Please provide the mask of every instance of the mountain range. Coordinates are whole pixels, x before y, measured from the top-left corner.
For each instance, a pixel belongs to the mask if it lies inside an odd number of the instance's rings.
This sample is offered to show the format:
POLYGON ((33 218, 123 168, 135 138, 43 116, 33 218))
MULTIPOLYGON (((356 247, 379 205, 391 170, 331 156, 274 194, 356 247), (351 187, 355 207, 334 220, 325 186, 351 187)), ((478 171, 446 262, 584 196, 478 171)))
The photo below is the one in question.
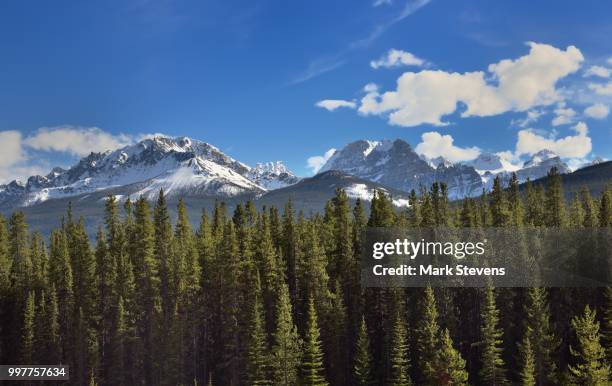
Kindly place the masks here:
POLYGON ((259 206, 283 205, 288 199, 293 199, 295 207, 307 211, 320 211, 337 188, 343 188, 351 199, 370 200, 375 190, 380 189, 392 195, 394 204, 399 207, 408 205, 408 192, 429 187, 435 181, 446 182, 451 200, 477 195, 490 188, 494 176, 500 176, 506 181, 514 171, 521 181, 543 177, 553 165, 562 173, 570 173, 569 168, 558 156, 547 150, 536 153, 519 168, 495 154, 482 153, 475 160, 464 163, 452 163, 440 157, 431 159, 418 155, 408 143, 400 139, 392 141, 355 141, 336 151, 317 174, 309 178, 299 178, 280 161, 260 163, 252 167, 234 159, 208 143, 184 137, 156 136, 116 150, 90 154, 68 169, 55 168, 46 176, 31 176, 25 182, 16 180, 0 187, 0 211, 6 214, 20 207, 43 223, 57 219, 59 211, 64 211, 69 201, 77 208, 95 217, 101 214, 102 203, 109 194, 113 194, 121 201, 142 196, 153 201, 162 188, 171 203, 184 197, 196 217, 202 207, 209 207, 216 200, 224 200, 229 206, 251 199, 259 206))

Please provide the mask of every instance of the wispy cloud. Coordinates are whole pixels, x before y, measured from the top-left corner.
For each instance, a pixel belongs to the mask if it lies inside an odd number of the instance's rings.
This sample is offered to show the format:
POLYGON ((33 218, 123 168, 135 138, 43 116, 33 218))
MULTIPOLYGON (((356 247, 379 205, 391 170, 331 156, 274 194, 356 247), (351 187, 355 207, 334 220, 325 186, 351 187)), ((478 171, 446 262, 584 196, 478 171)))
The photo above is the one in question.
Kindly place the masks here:
POLYGON ((376 7, 384 5, 390 5, 392 4, 392 0, 376 0, 373 2, 373 6, 376 7))
POLYGON ((323 57, 315 60, 309 63, 308 67, 300 74, 289 82, 289 86, 290 85, 298 84, 304 82, 328 72, 336 69, 344 65, 346 61, 343 57, 343 55, 335 55, 330 57, 323 57))
POLYGON ((336 69, 342 66, 346 63, 346 55, 355 50, 368 47, 394 25, 400 22, 432 1, 430 0, 412 0, 407 2, 398 14, 382 23, 375 26, 365 38, 359 39, 352 42, 344 49, 334 55, 325 56, 311 61, 306 69, 288 83, 290 85, 298 84, 309 80, 336 69))

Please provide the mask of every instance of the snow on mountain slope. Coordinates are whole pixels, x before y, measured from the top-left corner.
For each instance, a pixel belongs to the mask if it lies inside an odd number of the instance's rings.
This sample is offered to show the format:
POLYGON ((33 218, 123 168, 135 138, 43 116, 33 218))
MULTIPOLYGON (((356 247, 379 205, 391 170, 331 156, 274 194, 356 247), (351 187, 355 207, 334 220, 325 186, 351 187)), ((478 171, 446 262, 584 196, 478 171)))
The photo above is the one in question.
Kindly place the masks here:
POLYGON ((247 175, 249 179, 267 190, 277 189, 297 183, 299 180, 280 160, 275 162, 257 163, 255 167, 251 169, 247 175))
POLYGON ((447 183, 450 198, 459 198, 481 194, 482 182, 478 174, 472 167, 464 165, 455 165, 442 158, 438 158, 434 160, 425 160, 414 151, 409 144, 402 140, 398 139, 394 141, 371 141, 361 140, 350 143, 340 150, 335 152, 323 167, 321 171, 337 170, 408 192, 413 189, 418 190, 422 187, 428 188, 435 181, 447 183))
POLYGON ((100 153, 92 153, 67 170, 56 168, 46 176, 32 176, 25 184, 14 181, 7 185, 0 186, 0 205, 25 206, 36 204, 53 198, 64 198, 121 186, 131 187, 130 194, 137 196, 144 195, 152 200, 155 196, 162 187, 169 195, 205 195, 229 197, 247 193, 259 194, 278 186, 284 186, 296 182, 295 177, 284 165, 277 163, 270 167, 252 168, 228 156, 212 145, 185 137, 170 138, 161 136, 157 136, 117 150, 100 153))
POLYGON ((497 154, 483 152, 475 159, 466 163, 466 165, 472 166, 478 173, 482 175, 488 172, 495 174, 504 172, 508 172, 510 173, 519 170, 521 167, 513 164, 508 161, 497 154))
POLYGON ((560 157, 553 152, 548 150, 542 150, 532 156, 529 160, 525 162, 522 168, 516 172, 520 182, 526 181, 528 178, 533 180, 547 175, 551 168, 556 167, 560 174, 570 173, 570 170, 566 163, 562 161, 560 157))
MULTIPOLYGON (((355 199, 360 199, 366 201, 371 201, 374 196, 376 188, 369 188, 366 184, 356 183, 345 188, 345 191, 348 197, 355 199)), ((392 198, 392 202, 394 206, 399 207, 406 207, 410 206, 408 198, 392 198)), ((385 192, 385 189, 379 189, 385 192)))

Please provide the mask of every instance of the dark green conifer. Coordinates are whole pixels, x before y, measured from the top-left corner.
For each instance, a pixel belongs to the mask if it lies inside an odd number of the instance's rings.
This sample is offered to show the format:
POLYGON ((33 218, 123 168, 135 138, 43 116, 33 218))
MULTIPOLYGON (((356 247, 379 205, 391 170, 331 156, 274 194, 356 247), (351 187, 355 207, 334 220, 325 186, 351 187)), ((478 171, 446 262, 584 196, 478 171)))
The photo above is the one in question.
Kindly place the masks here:
POLYGON ((308 310, 307 319, 303 349, 303 354, 301 360, 301 384, 305 386, 324 386, 329 384, 325 378, 323 364, 323 353, 321 345, 320 334, 317 319, 317 315, 312 296, 308 303, 308 310))
POLYGON ((558 349, 558 342, 554 335, 554 330, 550 320, 550 311, 547 299, 547 291, 545 288, 536 287, 528 289, 524 312, 525 330, 524 336, 529 339, 531 346, 534 363, 534 372, 538 385, 554 383, 556 379, 557 368, 553 358, 558 349))
POLYGON ((466 386, 468 383, 468 373, 466 370, 466 362, 462 357, 459 351, 454 348, 448 329, 443 329, 440 339, 441 343, 437 359, 437 369, 436 374, 438 385, 466 386))
POLYGON ((554 167, 548 172, 547 179, 547 184, 546 195, 544 205, 545 212, 544 213, 545 225, 551 227, 561 227, 566 225, 565 203, 564 198, 561 177, 556 167, 554 167))
POLYGON ((35 295, 33 291, 28 294, 23 313, 21 333, 21 339, 19 348, 20 354, 19 360, 21 364, 33 364, 33 357, 35 349, 34 345, 35 343, 35 295))
POLYGON ((520 382, 521 386, 536 386, 535 361, 534 354, 530 337, 532 332, 528 329, 525 334, 525 335, 521 344, 521 356, 520 360, 521 364, 520 375, 520 382))
POLYGON ((417 323, 416 334, 416 338, 418 353, 418 367, 420 371, 420 376, 419 383, 425 385, 433 385, 437 384, 437 355, 439 348, 439 334, 438 315, 434 293, 431 287, 427 286, 424 291, 420 304, 420 317, 417 323))
POLYGON ((296 384, 301 355, 301 340, 298 334, 297 329, 293 321, 289 292, 286 284, 283 282, 279 289, 276 310, 276 329, 273 335, 272 357, 273 365, 273 380, 275 385, 292 386, 296 384))
POLYGON ((270 362, 268 340, 265 328, 265 320, 259 276, 257 273, 256 278, 255 292, 253 303, 251 309, 250 324, 250 328, 247 345, 247 364, 246 377, 248 385, 259 386, 266 386, 272 384, 270 377, 270 362))
POLYGON ((574 364, 569 366, 569 369, 572 380, 579 385, 585 385, 602 386, 610 384, 610 365, 607 363, 605 350, 600 343, 599 323, 596 319, 596 312, 587 305, 582 315, 574 317, 570 323, 576 335, 577 341, 576 345, 570 346, 570 352, 574 360, 574 364))
POLYGON ((479 344, 481 351, 481 368, 479 373, 481 381, 488 385, 494 386, 507 384, 504 362, 502 358, 502 340, 503 332, 499 326, 499 312, 496 306, 493 288, 487 286, 485 300, 482 312, 481 340, 479 344))
POLYGON ((353 370, 353 377, 357 386, 369 386, 373 384, 372 359, 369 336, 365 320, 362 316, 355 349, 355 356, 353 370))
POLYGON ((387 382, 388 386, 408 386, 413 385, 409 375, 409 357, 407 333, 405 323, 399 311, 397 311, 395 316, 392 328, 390 343, 391 347, 390 354, 390 376, 387 382))

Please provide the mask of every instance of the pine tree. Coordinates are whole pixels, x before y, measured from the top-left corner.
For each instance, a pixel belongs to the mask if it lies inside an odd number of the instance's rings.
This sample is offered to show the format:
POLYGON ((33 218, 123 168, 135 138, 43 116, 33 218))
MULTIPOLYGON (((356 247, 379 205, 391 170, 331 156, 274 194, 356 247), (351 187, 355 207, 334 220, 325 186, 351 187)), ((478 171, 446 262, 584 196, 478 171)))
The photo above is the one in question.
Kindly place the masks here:
POLYGON ((528 330, 525 335, 521 344, 521 361, 520 382, 522 386, 536 386, 535 362, 534 353, 532 347, 530 336, 532 331, 528 330))
POLYGON ((74 306, 73 311, 73 322, 74 346, 73 350, 74 358, 74 365, 72 369, 72 374, 78 383, 86 382, 88 375, 88 369, 97 368, 98 356, 97 340, 95 327, 97 323, 98 316, 94 298, 97 290, 96 270, 95 257, 91 249, 88 236, 85 230, 84 221, 82 217, 77 223, 72 223, 67 228, 69 232, 67 236, 69 254, 72 265, 74 306))
POLYGON ((195 378, 197 373, 197 353, 198 323, 201 307, 199 299, 201 284, 201 270, 195 238, 184 201, 180 199, 177 208, 177 220, 174 237, 175 242, 173 258, 173 267, 172 271, 179 301, 178 309, 182 333, 180 345, 182 349, 180 353, 183 363, 183 378, 187 382, 195 378))
POLYGON ((538 185, 534 189, 532 182, 528 179, 525 185, 525 199, 526 203, 525 208, 525 223, 532 226, 538 226, 543 225, 544 215, 544 198, 542 186, 538 185))
POLYGON ((503 333, 499 326, 499 311, 496 306, 493 289, 492 287, 487 287, 486 292, 485 302, 482 313, 481 340, 478 345, 481 346, 481 360, 482 366, 479 373, 482 382, 492 386, 503 385, 507 383, 505 376, 504 362, 502 358, 502 339, 503 333))
POLYGON ((437 320, 438 316, 434 294, 431 287, 427 286, 424 291, 420 306, 421 311, 421 315, 416 328, 416 336, 419 362, 418 367, 421 373, 419 383, 425 385, 433 385, 437 384, 436 373, 437 368, 436 364, 439 345, 439 326, 437 320))
POLYGON ((5 218, 0 214, 0 298, 5 299, 4 297, 10 286, 10 277, 11 261, 9 253, 9 239, 7 227, 5 218))
POLYGON ((278 297, 278 293, 283 275, 279 262, 279 258, 272 235, 270 223, 267 214, 263 212, 258 221, 256 229, 257 238, 254 257, 257 268, 260 273, 262 289, 262 300, 266 311, 265 329, 270 334, 274 331, 276 302, 278 297))
POLYGON ((441 334, 440 340, 441 344, 437 358, 436 371, 437 381, 436 385, 441 385, 464 386, 468 384, 468 373, 465 368, 466 362, 461 356, 460 352, 454 348, 448 329, 444 329, 441 334))
POLYGON ((10 276, 12 260, 9 253, 9 242, 8 231, 5 218, 0 213, 0 361, 5 360, 5 357, 11 354, 11 347, 16 345, 11 342, 15 340, 14 331, 12 325, 15 314, 12 307, 11 284, 10 276))
POLYGON ((112 370, 107 373, 106 379, 108 383, 112 385, 117 384, 124 384, 126 381, 125 373, 126 360, 125 356, 127 332, 125 311, 123 298, 119 295, 113 308, 114 312, 110 334, 108 348, 106 355, 108 358, 108 368, 112 370))
POLYGON ((415 189, 411 189, 409 197, 409 202, 410 206, 408 209, 408 225, 412 227, 418 227, 421 222, 421 210, 419 201, 415 189))
POLYGON ((138 355, 136 356, 140 361, 137 375, 148 384, 154 383, 154 361, 156 353, 154 338, 155 326, 159 304, 159 282, 157 274, 157 266, 154 256, 155 241, 154 236, 154 228, 151 222, 149 205, 145 198, 141 197, 136 203, 133 230, 133 250, 132 254, 135 288, 135 325, 137 329, 138 343, 138 355))
POLYGON ((508 197, 510 216, 510 226, 520 227, 523 223, 524 217, 524 212, 519 190, 519 181, 516 173, 512 173, 511 179, 509 183, 509 192, 508 197))
POLYGON ((307 320, 303 350, 303 354, 301 360, 301 384, 307 386, 320 386, 329 385, 325 379, 323 364, 323 355, 320 338, 320 333, 317 321, 317 315, 312 297, 310 297, 308 304, 308 311, 307 320))
POLYGON ((337 280, 334 285, 335 293, 331 293, 329 314, 325 321, 326 327, 324 339, 326 356, 326 366, 330 374, 329 380, 334 384, 345 384, 347 375, 350 371, 349 364, 349 345, 347 339, 348 324, 347 309, 343 300, 345 297, 340 284, 337 280))
POLYGON ((100 227, 96 238, 97 242, 95 254, 96 260, 97 296, 97 310, 99 317, 98 330, 100 337, 101 379, 104 381, 113 370, 110 366, 108 352, 110 348, 109 343, 112 325, 113 309, 113 302, 115 298, 114 288, 116 279, 116 263, 109 251, 105 234, 100 227))
POLYGON ((49 277, 50 283, 54 287, 58 302, 59 333, 61 345, 61 356, 64 363, 70 361, 72 354, 71 345, 73 337, 73 307, 74 303, 72 270, 68 250, 68 244, 65 232, 61 230, 54 230, 51 235, 50 248, 49 277))
POLYGON ((604 348, 600 345, 600 335, 599 331, 600 325, 596 318, 596 312, 586 305, 583 315, 574 317, 570 323, 577 337, 577 347, 570 347, 570 352, 574 359, 575 365, 570 365, 569 370, 572 378, 575 383, 579 385, 589 385, 598 386, 609 385, 610 377, 610 366, 607 362, 604 348))
POLYGON ((547 178, 547 185, 546 196, 544 204, 545 211, 544 215, 545 221, 545 225, 551 227, 563 227, 566 223, 565 208, 561 177, 556 167, 553 167, 549 172, 547 178))
POLYGON ((420 227, 425 228, 431 228, 435 226, 435 213, 432 201, 431 196, 428 192, 423 189, 421 192, 422 203, 421 206, 420 227))
POLYGON ((38 232, 34 232, 31 239, 30 246, 30 251, 32 267, 32 281, 31 286, 39 295, 47 285, 48 269, 48 257, 46 252, 45 245, 42 235, 38 232))
POLYGON ((9 255, 12 262, 10 274, 11 285, 17 297, 23 301, 27 298, 31 286, 32 274, 32 266, 29 242, 28 228, 26 222, 24 212, 16 212, 11 217, 9 223, 9 255))
POLYGON ((301 355, 301 341, 293 321, 291 306, 287 285, 283 282, 279 290, 276 311, 276 330, 273 336, 273 342, 272 352, 273 358, 274 380, 275 385, 291 386, 296 384, 298 368, 300 363, 301 355))
POLYGON ((606 287, 604 291, 603 320, 603 338, 604 346, 606 349, 608 363, 612 365, 612 287, 606 287))
POLYGON ((271 385, 272 383, 269 376, 270 364, 269 352, 265 324, 264 310, 263 306, 259 276, 257 275, 255 291, 250 320, 250 328, 247 346, 247 374, 246 378, 249 385, 271 385))
POLYGON ((371 202, 370 217, 368 221, 368 227, 389 227, 394 225, 396 220, 395 212, 390 198, 382 190, 377 190, 374 195, 371 202))
POLYGON ((580 198, 584 215, 584 220, 582 226, 589 228, 596 227, 598 226, 597 209, 593 199, 587 187, 583 186, 580 191, 580 198))
POLYGON ((582 203, 579 199, 578 194, 574 194, 574 195, 570 204, 569 211, 569 226, 573 228, 580 228, 584 225, 585 219, 585 215, 582 203))
POLYGON ((393 324, 390 342, 391 346, 390 357, 390 363, 391 373, 387 383, 390 386, 408 386, 412 384, 408 371, 409 369, 409 358, 407 334, 405 323, 401 316, 401 312, 397 311, 393 324))
POLYGON ((369 386, 374 384, 372 366, 372 356, 370 352, 370 341, 364 316, 361 321, 355 349, 355 356, 353 370, 353 377, 357 386, 369 386))
POLYGON ((314 224, 308 224, 303 226, 303 233, 300 238, 300 243, 297 255, 299 264, 298 267, 298 278, 300 282, 300 297, 303 301, 299 315, 306 315, 308 307, 308 296, 313 297, 314 301, 318 308, 318 312, 321 317, 325 318, 329 312, 329 304, 331 297, 329 289, 329 278, 327 268, 328 259, 321 245, 317 231, 314 224))
POLYGON ((459 220, 461 227, 470 228, 474 227, 478 225, 478 219, 477 214, 475 208, 474 200, 468 197, 468 198, 464 199, 462 204, 462 208, 460 214, 460 218, 459 220))
POLYGON ((549 383, 555 383, 557 369, 553 359, 553 357, 558 348, 558 343, 554 335, 554 331, 550 321, 550 312, 547 300, 547 292, 545 288, 536 287, 528 289, 524 312, 525 330, 524 334, 529 340, 532 347, 534 362, 534 371, 537 383, 541 385, 549 383))
MULTIPOLYGON (((168 334, 172 318, 175 314, 175 310, 177 297, 177 290, 174 285, 171 269, 173 254, 172 246, 173 242, 173 234, 172 227, 163 189, 160 189, 155 207, 153 217, 155 232, 155 257, 158 265, 159 289, 161 301, 162 319, 162 333, 168 334)), ((168 350, 167 344, 168 336, 163 336, 161 344, 161 352, 168 350)))
POLYGON ((294 302, 297 300, 297 291, 298 287, 296 271, 297 266, 296 253, 296 240, 294 218, 295 216, 291 200, 289 200, 285 206, 282 221, 282 243, 280 249, 283 257, 284 263, 291 301, 294 302))
POLYGON ((496 227, 500 227, 508 225, 510 220, 510 213, 506 196, 501 183, 501 179, 498 175, 494 180, 493 187, 491 193, 490 207, 492 226, 496 227))
POLYGON ((28 295, 25 305, 22 321, 21 340, 19 348, 20 352, 20 364, 32 364, 33 362, 35 330, 35 295, 32 290, 28 295))
POLYGON ((44 340, 46 344, 45 349, 45 361, 49 363, 60 363, 61 357, 60 327, 59 320, 59 309, 56 291, 54 286, 51 286, 46 297, 48 303, 44 306, 45 314, 44 322, 47 324, 44 329, 45 335, 44 340))
POLYGON ((599 226, 603 228, 612 225, 612 190, 608 186, 602 194, 600 201, 599 216, 599 226))

